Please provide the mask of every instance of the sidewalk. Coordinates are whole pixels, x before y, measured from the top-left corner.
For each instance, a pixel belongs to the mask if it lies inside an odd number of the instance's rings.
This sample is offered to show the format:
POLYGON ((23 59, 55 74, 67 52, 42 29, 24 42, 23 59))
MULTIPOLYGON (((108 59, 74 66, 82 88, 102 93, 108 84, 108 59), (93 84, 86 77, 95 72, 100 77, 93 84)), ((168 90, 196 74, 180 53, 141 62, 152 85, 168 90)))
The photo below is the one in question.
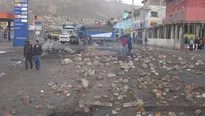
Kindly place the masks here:
POLYGON ((0 50, 5 50, 13 48, 12 45, 12 43, 0 43, 0 50))
MULTIPOLYGON (((167 48, 152 46, 145 46, 145 49, 150 49, 155 50, 161 52, 166 52, 178 55, 185 56, 191 56, 189 57, 193 56, 197 57, 196 58, 200 60, 204 60, 205 62, 205 51, 204 50, 200 51, 183 51, 176 49, 177 50, 167 48)), ((143 46, 141 45, 133 45, 133 48, 142 49, 143 49, 143 46)))

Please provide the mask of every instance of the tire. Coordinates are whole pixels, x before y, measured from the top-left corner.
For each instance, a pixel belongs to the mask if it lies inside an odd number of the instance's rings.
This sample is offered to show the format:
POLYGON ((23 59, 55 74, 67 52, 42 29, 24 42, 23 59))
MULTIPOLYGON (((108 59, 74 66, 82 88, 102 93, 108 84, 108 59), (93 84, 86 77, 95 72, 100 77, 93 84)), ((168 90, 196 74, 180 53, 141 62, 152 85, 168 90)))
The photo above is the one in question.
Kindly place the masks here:
POLYGON ((64 44, 66 43, 61 41, 61 42, 59 43, 64 44))

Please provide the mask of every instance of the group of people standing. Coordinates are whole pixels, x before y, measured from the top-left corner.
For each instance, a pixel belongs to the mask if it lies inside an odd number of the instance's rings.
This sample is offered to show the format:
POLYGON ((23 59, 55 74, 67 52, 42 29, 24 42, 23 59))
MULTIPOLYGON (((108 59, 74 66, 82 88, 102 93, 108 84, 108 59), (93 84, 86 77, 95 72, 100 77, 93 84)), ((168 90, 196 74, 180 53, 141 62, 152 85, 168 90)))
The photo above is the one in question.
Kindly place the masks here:
POLYGON ((196 37, 198 38, 194 39, 192 36, 190 39, 187 37, 185 37, 184 42, 184 47, 185 49, 194 50, 204 50, 205 48, 205 38, 196 37))
POLYGON ((28 64, 30 64, 30 67, 32 70, 33 66, 33 62, 34 62, 36 69, 39 70, 40 68, 40 58, 42 53, 42 49, 41 45, 40 45, 38 40, 36 40, 36 42, 34 46, 27 40, 28 41, 25 41, 24 49, 25 65, 26 70, 28 70, 28 64))

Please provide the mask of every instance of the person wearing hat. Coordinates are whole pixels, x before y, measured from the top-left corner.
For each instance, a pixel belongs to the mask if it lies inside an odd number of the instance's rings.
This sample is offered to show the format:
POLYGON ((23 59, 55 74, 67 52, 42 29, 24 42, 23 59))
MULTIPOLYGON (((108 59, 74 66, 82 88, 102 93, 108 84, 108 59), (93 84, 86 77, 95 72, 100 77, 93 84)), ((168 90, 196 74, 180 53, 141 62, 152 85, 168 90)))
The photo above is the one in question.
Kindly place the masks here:
POLYGON ((33 68, 32 55, 32 44, 29 44, 31 43, 27 40, 25 41, 24 50, 25 63, 25 67, 27 71, 28 69, 28 64, 30 64, 30 68, 32 69, 33 68))

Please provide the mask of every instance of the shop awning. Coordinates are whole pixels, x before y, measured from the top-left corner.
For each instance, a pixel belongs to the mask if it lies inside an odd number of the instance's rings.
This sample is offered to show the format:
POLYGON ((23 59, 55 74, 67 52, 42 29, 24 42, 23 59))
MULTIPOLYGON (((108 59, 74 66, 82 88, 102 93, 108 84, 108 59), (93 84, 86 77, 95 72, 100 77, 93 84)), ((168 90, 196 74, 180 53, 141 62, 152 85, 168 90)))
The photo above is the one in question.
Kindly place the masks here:
POLYGON ((14 17, 14 15, 6 12, 0 12, 0 21, 13 21, 14 17))

